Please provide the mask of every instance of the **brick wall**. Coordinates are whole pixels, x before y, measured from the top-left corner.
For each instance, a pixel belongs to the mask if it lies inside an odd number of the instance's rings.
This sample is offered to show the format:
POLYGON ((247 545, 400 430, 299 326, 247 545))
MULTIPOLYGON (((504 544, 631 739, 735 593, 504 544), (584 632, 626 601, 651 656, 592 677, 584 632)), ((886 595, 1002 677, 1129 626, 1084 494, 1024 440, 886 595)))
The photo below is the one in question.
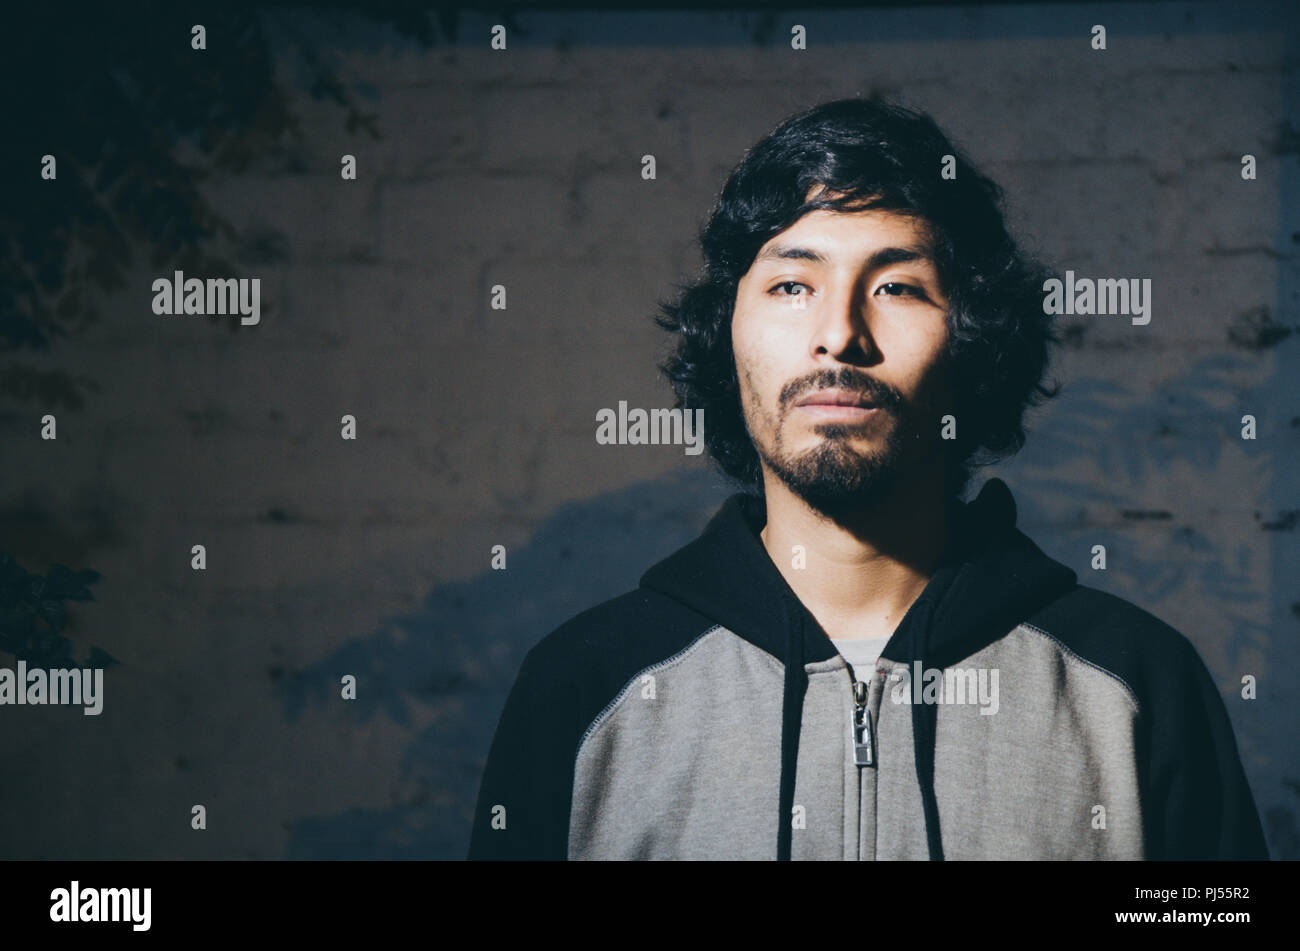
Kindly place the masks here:
MULTIPOLYGON (((360 18, 300 19, 276 40, 280 81, 302 123, 294 174, 219 175, 202 187, 216 209, 285 253, 241 262, 239 276, 262 278, 263 322, 235 333, 219 321, 152 315, 148 248, 139 248, 131 284, 101 301, 105 319, 43 356, 44 365, 91 376, 102 390, 82 411, 59 411, 59 436, 6 472, 4 545, 33 570, 55 561, 102 571, 96 602, 75 607, 78 644, 98 643, 124 662, 108 674, 104 713, 11 707, 1 734, 0 839, 12 858, 461 856, 485 747, 521 653, 565 617, 634 585, 640 570, 693 536, 727 492, 721 478, 678 446, 597 446, 593 434, 600 407, 672 405, 654 366, 667 342, 650 322, 655 302, 698 265, 692 239, 729 168, 786 114, 826 99, 879 92, 926 110, 1005 188, 1013 222, 1026 242, 1064 272, 1152 278, 1154 316, 1144 328, 1120 318, 1065 318, 1071 330, 1057 370, 1067 389, 1035 418, 1028 448, 1003 468, 1030 536, 1089 583, 1133 600, 1194 640, 1225 696, 1274 855, 1298 858, 1295 480, 1299 431, 1291 379, 1296 361, 1296 53, 1266 7, 1155 6, 1039 7, 808 14, 809 50, 789 50, 783 20, 697 12, 614 24, 578 14, 523 17, 537 33, 492 53, 480 18, 462 18, 458 42, 425 47, 360 18), (340 109, 300 88, 294 42, 329 53, 374 119, 379 139, 344 129, 340 109), (1259 180, 1243 183, 1237 170, 1243 152, 1258 156, 1259 180), (1261 679, 1259 701, 1236 699, 1244 673, 1261 679), (1108 50, 1088 48, 1092 22, 1109 25, 1108 50), (487 570, 491 545, 508 546, 508 571, 487 570), (339 700, 339 677, 358 675, 358 701, 339 700), (1109 571, 1088 569, 1094 543, 1108 545, 1109 571), (1238 438, 1244 412, 1260 420, 1256 443, 1238 438), (208 807, 208 832, 190 831, 192 804, 208 807), (341 154, 358 156, 358 180, 339 179, 341 154), (359 439, 340 440, 341 415, 357 416, 359 439), (508 287, 508 310, 489 308, 489 287, 508 287), (640 180, 640 157, 656 155, 658 180, 640 180), (194 543, 207 545, 207 571, 189 569, 194 543)), ((37 438, 40 404, 0 405, 5 451, 37 438)))

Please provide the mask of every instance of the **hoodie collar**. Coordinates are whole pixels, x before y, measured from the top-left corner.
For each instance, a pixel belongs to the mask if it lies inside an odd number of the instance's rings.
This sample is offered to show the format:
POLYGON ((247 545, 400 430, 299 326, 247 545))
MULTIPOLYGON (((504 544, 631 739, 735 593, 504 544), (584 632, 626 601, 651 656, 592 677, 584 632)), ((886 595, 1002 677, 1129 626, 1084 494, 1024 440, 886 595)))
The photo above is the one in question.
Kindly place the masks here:
MULTIPOLYGON (((1004 481, 991 477, 972 502, 954 502, 951 543, 939 568, 883 649, 888 658, 909 663, 922 659, 908 631, 911 616, 924 614, 928 619, 924 650, 926 663, 945 667, 980 649, 1074 586, 1077 580, 1074 571, 1047 556, 1016 525, 1016 504, 1004 481)), ((726 501, 698 538, 646 571, 639 584, 678 600, 784 661, 786 650, 786 618, 803 619, 805 663, 826 660, 837 653, 828 636, 797 597, 767 553, 759 534, 766 523, 765 502, 758 496, 738 492, 726 501)))

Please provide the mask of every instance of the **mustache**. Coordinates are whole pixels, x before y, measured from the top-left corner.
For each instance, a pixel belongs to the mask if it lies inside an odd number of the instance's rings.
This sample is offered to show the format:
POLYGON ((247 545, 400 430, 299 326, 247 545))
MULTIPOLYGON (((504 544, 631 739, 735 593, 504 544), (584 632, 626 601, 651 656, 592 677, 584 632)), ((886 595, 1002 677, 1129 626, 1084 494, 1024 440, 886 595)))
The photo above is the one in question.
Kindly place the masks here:
POLYGON ((779 406, 789 408, 794 401, 809 393, 832 388, 841 389, 867 397, 872 402, 886 409, 893 409, 902 403, 901 395, 891 387, 848 367, 835 370, 823 370, 787 384, 779 393, 779 406))

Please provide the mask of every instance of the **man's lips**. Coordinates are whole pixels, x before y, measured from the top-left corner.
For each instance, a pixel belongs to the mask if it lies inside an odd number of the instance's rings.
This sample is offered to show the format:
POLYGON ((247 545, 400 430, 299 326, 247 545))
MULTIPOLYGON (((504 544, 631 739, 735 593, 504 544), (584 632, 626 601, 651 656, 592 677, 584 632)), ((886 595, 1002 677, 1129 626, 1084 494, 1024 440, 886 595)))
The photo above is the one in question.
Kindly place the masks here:
POLYGON ((825 389, 808 394, 797 402, 795 406, 806 407, 818 406, 860 408, 868 409, 877 407, 876 402, 864 394, 840 389, 825 389))

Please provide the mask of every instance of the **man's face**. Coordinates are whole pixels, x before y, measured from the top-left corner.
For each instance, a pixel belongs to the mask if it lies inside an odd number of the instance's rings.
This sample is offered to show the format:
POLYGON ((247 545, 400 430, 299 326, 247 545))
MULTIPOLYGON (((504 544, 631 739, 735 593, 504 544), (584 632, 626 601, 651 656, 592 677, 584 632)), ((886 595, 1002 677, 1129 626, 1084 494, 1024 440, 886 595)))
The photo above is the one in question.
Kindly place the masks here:
POLYGON ((944 351, 947 341, 947 306, 924 224, 898 213, 876 210, 845 213, 817 209, 765 243, 739 284, 731 328, 743 409, 749 434, 765 467, 814 508, 825 512, 851 510, 881 496, 901 475, 916 474, 940 461, 940 416, 955 410, 949 406, 944 351))

